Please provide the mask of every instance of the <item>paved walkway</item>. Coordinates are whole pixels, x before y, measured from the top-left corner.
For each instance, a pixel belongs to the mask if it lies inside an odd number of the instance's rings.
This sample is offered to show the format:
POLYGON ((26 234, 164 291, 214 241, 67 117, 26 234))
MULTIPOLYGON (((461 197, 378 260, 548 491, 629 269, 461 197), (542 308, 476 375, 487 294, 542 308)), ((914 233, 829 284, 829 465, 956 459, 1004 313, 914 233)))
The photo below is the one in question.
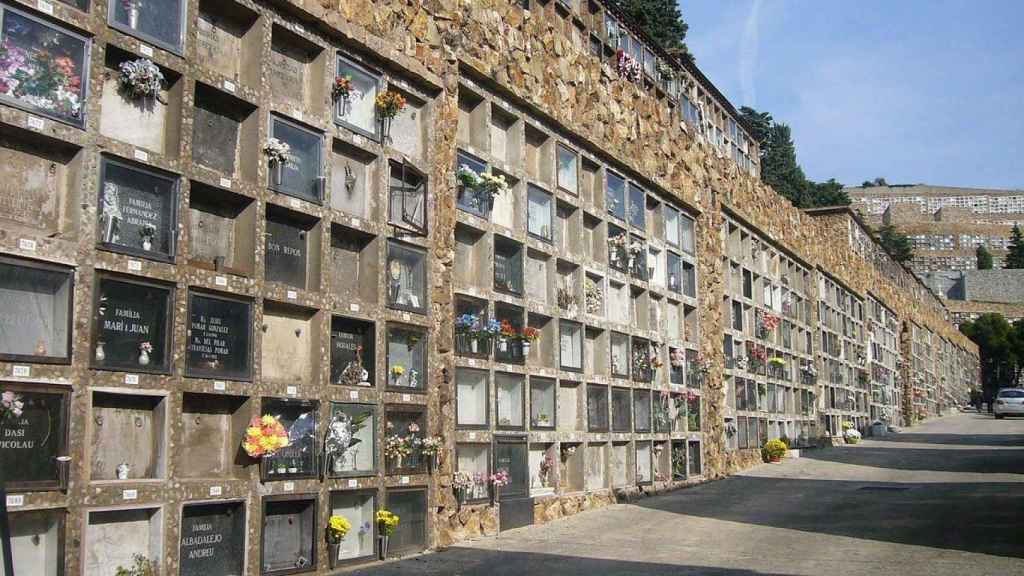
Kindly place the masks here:
POLYGON ((534 574, 545 576, 580 575, 831 575, 1024 576, 1024 419, 995 420, 989 415, 960 414, 939 419, 882 440, 866 440, 862 444, 804 452, 804 458, 758 467, 738 476, 627 505, 617 505, 544 525, 514 530, 431 554, 359 570, 355 574, 382 576, 425 575, 466 575, 495 576, 534 574))

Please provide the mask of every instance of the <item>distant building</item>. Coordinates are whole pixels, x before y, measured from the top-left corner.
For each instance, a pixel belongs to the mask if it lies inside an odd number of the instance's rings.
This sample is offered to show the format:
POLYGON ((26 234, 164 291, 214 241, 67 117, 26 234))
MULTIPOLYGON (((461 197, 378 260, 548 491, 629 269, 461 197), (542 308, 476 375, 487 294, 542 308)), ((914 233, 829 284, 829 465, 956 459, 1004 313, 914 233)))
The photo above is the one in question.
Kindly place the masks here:
POLYGON ((852 201, 852 207, 862 213, 866 221, 872 226, 891 225, 899 232, 908 236, 913 244, 915 255, 910 267, 920 274, 937 271, 977 269, 975 251, 982 244, 992 253, 996 268, 1001 267, 1009 244, 1010 231, 1015 223, 1024 224, 1024 190, 999 190, 916 185, 869 186, 845 188, 852 201))
POLYGON ((911 267, 939 297, 945 300, 954 322, 961 323, 988 312, 1000 312, 1010 321, 1024 318, 1024 271, 1009 271, 1001 270, 1009 246, 1012 227, 1016 224, 1024 225, 1024 190, 999 190, 933 186, 920 184, 862 187, 849 187, 845 189, 852 201, 852 208, 861 213, 868 224, 874 227, 889 225, 910 238, 915 252, 911 267), (976 249, 983 245, 992 253, 995 270, 977 271, 976 249))

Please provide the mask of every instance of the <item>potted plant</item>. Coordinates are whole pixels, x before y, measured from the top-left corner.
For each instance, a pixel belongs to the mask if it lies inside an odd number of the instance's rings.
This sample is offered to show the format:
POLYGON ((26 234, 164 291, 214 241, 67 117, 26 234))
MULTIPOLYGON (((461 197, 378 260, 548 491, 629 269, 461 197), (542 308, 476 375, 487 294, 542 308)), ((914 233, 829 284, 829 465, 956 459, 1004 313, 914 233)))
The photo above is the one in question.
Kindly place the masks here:
POLYGON ((340 554, 340 544, 351 528, 350 522, 343 515, 331 515, 326 528, 326 538, 328 545, 329 564, 332 569, 337 567, 340 554))
POLYGON ((382 125, 382 135, 385 142, 390 140, 390 133, 392 121, 406 106, 406 98, 396 91, 388 90, 377 95, 375 102, 375 106, 382 125))
POLYGON ((404 458, 411 454, 411 447, 409 441, 406 437, 392 434, 385 437, 384 450, 385 457, 391 461, 394 469, 401 469, 402 467, 404 458))
POLYGON ((457 505, 460 506, 465 503, 469 489, 474 485, 474 481, 472 477, 469 473, 462 471, 458 471, 453 475, 452 484, 453 491, 457 502, 457 505))
POLYGON ((437 469, 438 463, 439 455, 443 447, 443 441, 441 437, 437 436, 433 436, 422 439, 420 447, 421 455, 427 459, 428 469, 432 471, 437 469))
POLYGON ((509 190, 508 183, 504 175, 494 175, 489 172, 477 173, 465 164, 459 166, 456 175, 459 182, 459 192, 460 196, 471 193, 473 196, 472 201, 481 212, 489 213, 493 208, 494 198, 509 190))
POLYGON ((510 478, 507 469, 500 469, 492 475, 490 475, 489 480, 493 488, 491 494, 491 503, 494 504, 495 502, 500 500, 500 488, 509 484, 510 478))
POLYGON ((290 146, 288 143, 281 141, 276 138, 269 138, 263 148, 263 152, 267 156, 271 171, 271 181, 273 186, 280 186, 283 181, 283 171, 285 166, 291 161, 292 157, 290 146))
POLYGON ((788 450, 787 445, 782 441, 778 439, 772 439, 765 443, 764 447, 762 449, 762 457, 765 462, 778 463, 785 455, 788 450))
POLYGON ((528 326, 523 328, 520 336, 522 348, 522 353, 524 358, 529 356, 532 343, 538 341, 540 338, 541 333, 539 329, 528 326))
POLYGON ((378 525, 379 539, 380 544, 378 551, 380 560, 387 559, 389 540, 394 533, 400 521, 400 517, 386 509, 382 509, 376 512, 376 521, 378 525))
POLYGON ((115 572, 115 576, 156 576, 156 570, 152 561, 143 555, 137 553, 132 555, 133 564, 127 568, 123 566, 117 566, 115 572))
POLYGON ((335 102, 337 106, 337 112, 339 116, 346 116, 353 88, 351 76, 350 75, 336 77, 332 89, 332 98, 335 102))
POLYGON ((119 67, 119 89, 124 96, 131 100, 137 100, 149 98, 158 98, 164 82, 164 77, 159 67, 146 57, 121 63, 119 67))

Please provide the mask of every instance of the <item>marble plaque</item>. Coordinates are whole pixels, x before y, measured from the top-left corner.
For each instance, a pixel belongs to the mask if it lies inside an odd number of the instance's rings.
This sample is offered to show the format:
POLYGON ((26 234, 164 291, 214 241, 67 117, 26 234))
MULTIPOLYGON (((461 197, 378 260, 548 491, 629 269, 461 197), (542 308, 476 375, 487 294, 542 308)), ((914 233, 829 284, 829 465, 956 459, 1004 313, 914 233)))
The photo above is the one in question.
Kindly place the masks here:
POLYGON ((0 382, 0 483, 7 485, 8 489, 55 489, 63 484, 63 474, 57 458, 63 454, 66 437, 67 392, 51 389, 37 389, 0 382))
POLYGON ((188 331, 188 348, 187 365, 189 375, 211 378, 222 378, 246 380, 251 378, 252 303, 219 297, 193 294, 190 301, 190 323, 188 331))
POLYGON ((242 502, 188 505, 183 510, 180 546, 180 576, 240 576, 244 570, 245 517, 242 502))
POLYGON ((301 289, 306 289, 307 232, 295 225, 287 222, 268 219, 266 230, 266 252, 265 256, 266 272, 266 280, 283 283, 301 289))

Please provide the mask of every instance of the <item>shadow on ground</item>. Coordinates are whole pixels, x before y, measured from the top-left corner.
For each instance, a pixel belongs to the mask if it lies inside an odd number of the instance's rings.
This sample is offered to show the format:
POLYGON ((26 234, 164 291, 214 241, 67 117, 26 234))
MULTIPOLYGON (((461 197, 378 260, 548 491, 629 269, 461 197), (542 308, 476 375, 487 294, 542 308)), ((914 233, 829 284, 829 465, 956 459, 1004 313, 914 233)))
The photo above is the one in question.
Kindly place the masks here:
POLYGON ((880 445, 889 442, 879 442, 856 447, 807 451, 802 453, 802 457, 813 460, 896 470, 991 474, 1024 474, 1024 450, 1001 450, 969 449, 945 450, 938 446, 934 448, 903 448, 894 443, 887 446, 880 445))
POLYGON ((560 576, 569 575, 602 576, 699 576, 782 576, 781 574, 741 569, 729 569, 712 567, 597 559, 562 555, 484 550, 454 547, 437 553, 424 555, 356 570, 348 573, 353 575, 394 576, 413 574, 431 576, 514 576, 530 574, 541 575, 554 572, 560 576))

